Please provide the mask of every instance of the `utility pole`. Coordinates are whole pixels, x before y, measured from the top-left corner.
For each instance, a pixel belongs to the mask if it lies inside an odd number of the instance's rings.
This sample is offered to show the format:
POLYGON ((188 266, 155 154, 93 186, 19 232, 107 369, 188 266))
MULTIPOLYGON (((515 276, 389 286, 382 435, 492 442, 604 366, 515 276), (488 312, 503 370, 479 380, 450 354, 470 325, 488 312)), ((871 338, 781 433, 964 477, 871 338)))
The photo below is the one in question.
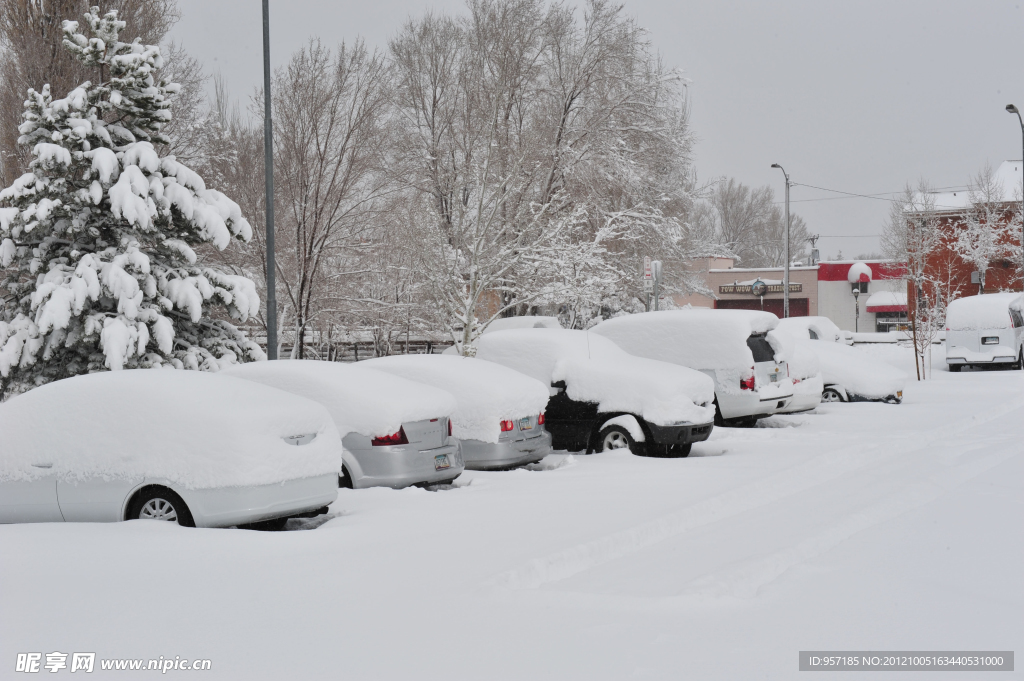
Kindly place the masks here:
MULTIPOLYGON (((1020 123, 1022 132, 1022 177, 1024 177, 1024 119, 1016 106, 1012 104, 1008 104, 1005 109, 1011 113, 1016 114, 1020 123)), ((1020 263, 1022 270, 1022 289, 1024 289, 1024 191, 1022 191, 1021 235, 1021 252, 1022 262, 1020 263)))
POLYGON ((784 267, 784 278, 783 282, 784 302, 783 308, 784 318, 790 317, 790 263, 791 259, 790 252, 790 211, 789 207, 790 199, 790 178, 782 166, 776 163, 770 167, 777 168, 783 172, 785 179, 785 219, 786 225, 784 241, 785 258, 784 267))
POLYGON ((269 0, 262 0, 263 24, 264 91, 265 99, 264 143, 265 149, 266 257, 267 307, 267 354, 269 361, 278 359, 276 293, 275 276, 276 272, 274 230, 273 133, 271 103, 271 78, 269 24, 269 0))

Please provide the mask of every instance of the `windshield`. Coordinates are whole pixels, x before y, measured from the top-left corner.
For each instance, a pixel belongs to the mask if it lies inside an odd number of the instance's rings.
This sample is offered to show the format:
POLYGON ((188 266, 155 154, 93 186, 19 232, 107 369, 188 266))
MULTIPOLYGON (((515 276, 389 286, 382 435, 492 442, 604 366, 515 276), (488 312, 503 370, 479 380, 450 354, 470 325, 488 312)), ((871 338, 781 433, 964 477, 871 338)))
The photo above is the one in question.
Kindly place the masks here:
POLYGON ((747 340, 747 344, 751 351, 755 362, 775 362, 774 351, 764 335, 751 335, 747 340))

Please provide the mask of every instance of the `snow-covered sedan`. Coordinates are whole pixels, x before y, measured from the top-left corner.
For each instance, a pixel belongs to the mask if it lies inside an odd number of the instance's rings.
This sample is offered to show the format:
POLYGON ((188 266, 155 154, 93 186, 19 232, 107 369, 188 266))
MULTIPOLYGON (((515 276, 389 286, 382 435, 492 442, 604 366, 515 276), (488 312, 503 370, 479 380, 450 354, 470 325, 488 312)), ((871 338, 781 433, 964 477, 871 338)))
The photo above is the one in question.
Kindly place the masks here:
POLYGON ((786 349, 786 353, 790 376, 793 383, 793 399, 782 409, 776 413, 792 413, 808 411, 817 407, 823 399, 824 382, 820 367, 820 362, 816 354, 805 345, 794 343, 786 349))
POLYGON ((794 397, 793 384, 789 376, 787 363, 779 341, 772 333, 779 320, 772 313, 744 310, 709 310, 705 309, 650 312, 622 316, 603 321, 592 329, 594 333, 608 338, 631 355, 667 362, 704 373, 714 381, 717 424, 751 426, 759 419, 785 409, 794 397))
POLYGON ((556 449, 599 451, 628 447, 635 455, 688 457, 692 444, 709 438, 713 425, 713 384, 705 375, 678 366, 631 356, 607 339, 586 331, 542 328, 500 331, 481 336, 477 342, 477 357, 517 370, 549 386, 549 399, 545 410, 546 424, 556 449))
POLYGON ((277 388, 315 401, 326 407, 342 435, 343 461, 337 483, 345 487, 359 488, 381 486, 400 488, 412 485, 435 485, 453 482, 465 468, 457 441, 452 435, 451 415, 456 409, 455 397, 442 390, 358 365, 306 360, 280 360, 248 363, 227 368, 219 373, 277 388))
POLYGON ((544 411, 549 397, 547 387, 537 380, 506 367, 479 359, 456 356, 430 355, 398 355, 367 360, 363 366, 442 389, 452 394, 459 404, 452 415, 453 434, 459 441, 466 468, 474 470, 496 470, 510 468, 540 461, 551 451, 551 437, 544 425, 544 411))
POLYGON ((288 517, 308 517, 324 511, 337 497, 337 475, 342 449, 334 422, 322 406, 285 392, 231 378, 194 371, 139 369, 83 375, 50 383, 8 400, 0 408, 0 522, 107 522, 136 519, 160 519, 188 526, 217 527, 259 523, 266 528, 280 527, 288 517))

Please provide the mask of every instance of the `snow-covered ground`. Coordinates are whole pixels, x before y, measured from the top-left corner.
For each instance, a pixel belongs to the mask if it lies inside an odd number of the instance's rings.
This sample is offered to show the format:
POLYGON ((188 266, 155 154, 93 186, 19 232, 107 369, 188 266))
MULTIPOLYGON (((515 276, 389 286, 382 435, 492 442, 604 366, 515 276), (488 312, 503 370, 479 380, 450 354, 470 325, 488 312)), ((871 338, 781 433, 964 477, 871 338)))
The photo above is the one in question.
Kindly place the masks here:
MULTIPOLYGON (((0 664, 6 679, 18 652, 96 652, 98 658, 210 658, 213 667, 205 679, 796 679, 798 650, 1024 650, 1024 548, 1019 524, 1024 514, 1024 372, 945 372, 939 350, 933 381, 908 383, 904 404, 823 404, 814 413, 772 417, 756 429, 719 429, 687 459, 646 459, 619 452, 584 456, 554 455, 529 470, 465 473, 453 489, 342 490, 329 518, 290 522, 290 533, 188 529, 151 521, 105 524, 0 526, 0 664)), ((912 373, 910 350, 889 347, 870 351, 912 373)), ((1019 672, 985 674, 986 678, 1022 678, 1019 672)), ((922 677, 878 672, 871 679, 922 677)))

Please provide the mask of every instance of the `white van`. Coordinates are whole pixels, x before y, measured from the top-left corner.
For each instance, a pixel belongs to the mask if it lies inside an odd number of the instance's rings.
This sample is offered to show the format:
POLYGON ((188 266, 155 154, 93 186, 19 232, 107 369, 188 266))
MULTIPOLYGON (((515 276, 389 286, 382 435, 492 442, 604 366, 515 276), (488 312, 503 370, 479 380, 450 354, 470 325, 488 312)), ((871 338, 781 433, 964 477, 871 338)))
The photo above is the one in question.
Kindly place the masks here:
POLYGON ((995 366, 1018 369, 1024 368, 1024 296, 1017 293, 997 293, 971 296, 958 299, 948 305, 946 319, 946 358, 948 369, 952 372, 959 372, 963 366, 995 366))
POLYGON ((715 388, 716 422, 721 425, 753 425, 758 419, 786 409, 795 396, 781 342, 772 332, 779 321, 775 315, 762 311, 705 309, 650 312, 623 316, 604 321, 593 328, 591 332, 607 337, 631 354, 681 365, 702 372, 713 379, 715 388))

